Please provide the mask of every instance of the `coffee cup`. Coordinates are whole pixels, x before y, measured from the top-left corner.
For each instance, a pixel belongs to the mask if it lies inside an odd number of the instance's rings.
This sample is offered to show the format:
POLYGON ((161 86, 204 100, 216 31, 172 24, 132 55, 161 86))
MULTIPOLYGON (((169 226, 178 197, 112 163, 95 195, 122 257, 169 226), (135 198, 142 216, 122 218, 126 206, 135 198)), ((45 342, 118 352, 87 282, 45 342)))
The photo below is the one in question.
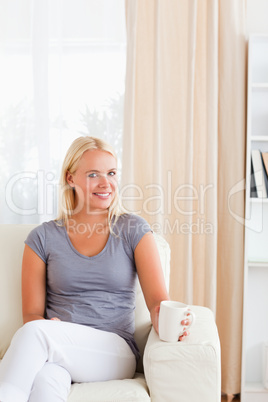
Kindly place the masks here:
POLYGON ((177 342, 184 332, 184 328, 188 329, 194 324, 195 320, 195 314, 190 310, 188 305, 181 302, 175 301, 166 301, 168 300, 160 302, 159 325, 159 336, 161 340, 168 342, 177 342), (191 317, 191 321, 190 324, 186 326, 181 324, 181 320, 182 321, 191 317))

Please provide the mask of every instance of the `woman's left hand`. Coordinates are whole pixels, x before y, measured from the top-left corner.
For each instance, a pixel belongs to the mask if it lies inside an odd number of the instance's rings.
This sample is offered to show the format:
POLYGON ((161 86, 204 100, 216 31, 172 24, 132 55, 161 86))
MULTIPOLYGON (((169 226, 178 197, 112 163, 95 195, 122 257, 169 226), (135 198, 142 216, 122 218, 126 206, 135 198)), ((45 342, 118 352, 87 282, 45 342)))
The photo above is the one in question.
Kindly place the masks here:
MULTIPOLYGON (((159 318, 160 306, 156 306, 156 307, 152 309, 150 313, 151 315, 151 320, 154 328, 158 335, 159 335, 159 318)), ((183 341, 186 337, 190 335, 190 333, 191 332, 187 331, 187 326, 191 323, 190 319, 186 318, 187 319, 182 320, 180 324, 184 326, 184 329, 183 334, 179 337, 179 341, 183 341)), ((191 315, 189 314, 187 314, 187 317, 191 315)))
MULTIPOLYGON (((186 327, 189 325, 190 325, 191 321, 190 320, 186 318, 187 319, 185 319, 181 321, 181 325, 185 326, 183 334, 179 337, 179 341, 180 341, 184 340, 188 335, 189 337, 190 332, 189 331, 188 332, 186 327)), ((190 314, 187 314, 187 316, 190 316, 190 314)))

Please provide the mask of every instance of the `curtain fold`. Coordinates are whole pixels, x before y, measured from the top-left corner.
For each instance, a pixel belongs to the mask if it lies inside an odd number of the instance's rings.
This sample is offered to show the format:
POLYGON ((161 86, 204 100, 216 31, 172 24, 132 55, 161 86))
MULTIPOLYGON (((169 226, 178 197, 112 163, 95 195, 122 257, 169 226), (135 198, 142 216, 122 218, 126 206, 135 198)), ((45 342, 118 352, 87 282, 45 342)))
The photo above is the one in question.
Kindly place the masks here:
POLYGON ((245 157, 246 141, 245 128, 246 94, 246 55, 245 32, 245 9, 243 1, 221 0, 219 11, 219 109, 218 136, 219 140, 218 155, 218 228, 218 251, 217 272, 218 276, 217 299, 217 321, 221 342, 222 355, 223 385, 227 393, 234 393, 238 392, 240 384, 237 379, 240 378, 241 366, 241 347, 243 296, 244 234, 244 228, 239 222, 239 217, 244 217, 244 191, 237 192, 230 198, 230 194, 237 183, 241 182, 245 175, 245 157), (234 220, 234 216, 238 216, 238 220, 234 220), (226 202, 229 196, 230 202, 226 202))
MULTIPOLYGON (((159 0, 126 0, 127 35, 127 57, 122 182, 121 188, 124 205, 129 211, 141 214, 149 221, 153 229, 163 235, 171 246, 171 262, 170 295, 174 299, 211 308, 216 316, 222 344, 223 391, 227 393, 238 393, 240 389, 240 371, 243 269, 243 228, 227 210, 229 192, 236 183, 244 178, 245 142, 245 64, 244 1, 194 0, 170 0, 166 2, 159 0)), ((238 215, 244 216, 244 193, 233 196, 231 204, 238 215)))

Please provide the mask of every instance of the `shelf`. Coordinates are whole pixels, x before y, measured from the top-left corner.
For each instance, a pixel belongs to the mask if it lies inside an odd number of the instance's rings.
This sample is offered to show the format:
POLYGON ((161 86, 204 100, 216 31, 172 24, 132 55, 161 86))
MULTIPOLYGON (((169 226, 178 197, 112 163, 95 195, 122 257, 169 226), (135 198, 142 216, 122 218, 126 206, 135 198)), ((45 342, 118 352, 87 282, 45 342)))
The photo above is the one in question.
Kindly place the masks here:
POLYGON ((245 388, 243 393, 242 402, 267 402, 268 398, 268 390, 263 387, 262 383, 245 383, 245 388))
POLYGON ((264 388, 262 383, 246 383, 245 386, 245 392, 262 393, 267 394, 268 397, 268 389, 264 388))
POLYGON ((251 203, 256 204, 254 203, 259 204, 268 204, 268 198, 257 198, 257 197, 255 198, 251 197, 250 200, 251 203))
POLYGON ((252 83, 252 89, 268 89, 268 83, 266 82, 262 82, 264 83, 252 83))
POLYGON ((268 268, 268 260, 266 261, 248 261, 248 267, 251 268, 257 268, 259 267, 264 268, 268 268))
POLYGON ((263 142, 267 141, 268 143, 268 135, 266 136, 262 135, 260 136, 256 136, 252 135, 251 138, 251 142, 258 141, 258 142, 261 141, 265 141, 263 142))

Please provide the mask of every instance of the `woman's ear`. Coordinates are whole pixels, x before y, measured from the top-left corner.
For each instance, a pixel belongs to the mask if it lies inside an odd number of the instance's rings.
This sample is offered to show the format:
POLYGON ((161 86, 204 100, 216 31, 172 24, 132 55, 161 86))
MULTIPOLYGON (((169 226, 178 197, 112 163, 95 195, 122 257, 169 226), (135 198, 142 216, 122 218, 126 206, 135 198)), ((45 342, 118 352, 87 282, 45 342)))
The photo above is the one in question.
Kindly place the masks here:
POLYGON ((73 175, 68 171, 66 173, 66 180, 69 185, 74 188, 75 187, 73 179, 73 175))

